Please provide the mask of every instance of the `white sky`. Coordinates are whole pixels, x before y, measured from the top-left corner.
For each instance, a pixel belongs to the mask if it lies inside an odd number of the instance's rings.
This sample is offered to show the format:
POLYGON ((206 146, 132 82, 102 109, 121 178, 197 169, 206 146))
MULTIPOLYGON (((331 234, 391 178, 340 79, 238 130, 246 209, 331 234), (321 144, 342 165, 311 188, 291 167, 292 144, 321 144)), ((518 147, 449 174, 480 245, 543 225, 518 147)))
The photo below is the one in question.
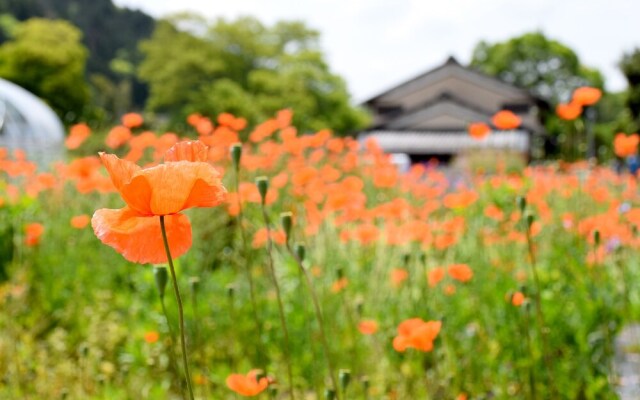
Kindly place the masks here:
POLYGON ((321 44, 332 70, 344 77, 355 100, 362 101, 441 63, 451 54, 464 63, 469 62, 474 45, 482 39, 492 42, 499 41, 533 30, 542 30, 548 37, 561 41, 576 51, 585 65, 598 68, 605 76, 608 90, 620 90, 626 88, 626 81, 616 66, 623 54, 640 45, 640 0, 372 0, 113 0, 117 5, 140 9, 157 17, 180 11, 197 12, 212 20, 218 17, 233 18, 243 15, 252 15, 268 25, 280 20, 299 19, 321 32, 321 44))

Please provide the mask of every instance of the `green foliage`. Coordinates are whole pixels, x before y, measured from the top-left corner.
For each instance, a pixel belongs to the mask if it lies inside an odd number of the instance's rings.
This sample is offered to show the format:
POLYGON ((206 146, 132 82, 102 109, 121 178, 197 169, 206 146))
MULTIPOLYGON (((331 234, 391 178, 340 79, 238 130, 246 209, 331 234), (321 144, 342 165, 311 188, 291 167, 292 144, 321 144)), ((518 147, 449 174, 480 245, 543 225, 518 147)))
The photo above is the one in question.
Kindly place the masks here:
POLYGON ((19 25, 15 30, 15 38, 0 47, 0 76, 21 86, 47 101, 58 114, 69 122, 77 120, 82 114, 84 106, 87 104, 89 92, 84 79, 87 51, 81 43, 81 32, 68 22, 42 19, 32 19, 19 25))
POLYGON ((498 77, 506 82, 531 90, 536 95, 555 103, 568 101, 573 90, 578 87, 587 85, 601 88, 603 84, 603 77, 597 70, 589 68, 581 64, 579 59, 575 52, 567 46, 555 40, 550 39, 540 32, 533 32, 501 42, 492 44, 482 41, 474 48, 471 65, 490 75, 498 77))
POLYGON ((296 109, 295 123, 304 131, 330 127, 343 135, 365 127, 368 118, 364 112, 352 106, 343 80, 330 71, 319 48, 318 33, 299 22, 281 22, 269 27, 252 18, 247 17, 232 21, 221 19, 211 25, 201 19, 188 15, 182 15, 159 22, 151 38, 140 45, 145 57, 138 74, 150 87, 149 110, 168 114, 173 121, 182 121, 188 113, 197 112, 211 115, 223 112, 232 112, 248 118, 253 124, 284 108, 296 109))
POLYGON ((634 121, 638 124, 640 121, 640 48, 637 48, 629 53, 625 53, 619 65, 628 82, 628 91, 626 100, 626 104, 634 121))

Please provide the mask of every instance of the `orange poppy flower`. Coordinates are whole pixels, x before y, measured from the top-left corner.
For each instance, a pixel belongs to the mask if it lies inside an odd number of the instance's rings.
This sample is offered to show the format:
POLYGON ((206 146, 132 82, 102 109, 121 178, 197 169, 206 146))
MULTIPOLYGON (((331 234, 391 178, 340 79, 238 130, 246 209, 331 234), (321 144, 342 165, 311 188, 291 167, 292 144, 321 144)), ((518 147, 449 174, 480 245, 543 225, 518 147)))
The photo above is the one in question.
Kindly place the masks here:
POLYGON ((521 118, 516 115, 512 112, 508 110, 501 110, 492 116, 492 121, 493 125, 499 129, 504 130, 509 130, 518 128, 521 124, 521 118))
POLYGON ((150 344, 156 343, 159 339, 159 333, 155 331, 149 331, 144 334, 144 341, 150 344))
POLYGON ((522 305, 523 304, 525 299, 526 299, 523 293, 518 291, 513 294, 511 298, 511 302, 514 306, 518 307, 522 305))
POLYGON ((579 103, 573 102, 565 104, 558 104, 556 108, 556 113, 558 117, 564 120, 574 120, 580 116, 582 112, 582 107, 579 103))
POLYGON ((396 288, 400 287, 405 280, 409 277, 409 272, 405 269, 399 268, 395 268, 391 270, 391 275, 390 277, 392 286, 396 288))
POLYGON ((73 150, 79 148, 82 143, 90 136, 91 130, 86 124, 82 123, 71 126, 69 135, 65 141, 65 145, 68 149, 73 150))
POLYGON ((78 215, 71 218, 70 222, 71 226, 77 229, 82 229, 86 227, 89 223, 90 222, 90 218, 88 215, 84 214, 82 215, 78 215))
POLYGON ((29 246, 35 246, 39 244, 41 237, 44 232, 44 226, 39 223, 28 223, 25 228, 26 233, 25 238, 25 244, 29 246))
POLYGON ((347 287, 349 283, 348 279, 346 277, 342 277, 333 283, 331 287, 331 291, 334 293, 338 293, 347 287))
POLYGON ((461 282, 466 282, 470 280, 473 276, 473 272, 470 267, 466 264, 453 264, 448 267, 448 273, 452 278, 461 282))
POLYGON ((257 379, 258 374, 261 370, 252 370, 247 375, 235 374, 229 375, 226 380, 227 387, 238 394, 249 397, 258 395, 268 387, 269 383, 268 378, 264 377, 257 379))
POLYGON ((191 246, 191 227, 189 219, 179 211, 194 207, 212 207, 222 203, 227 190, 221 184, 220 175, 214 167, 206 162, 207 147, 199 141, 186 141, 178 143, 166 152, 164 164, 144 169, 131 162, 120 159, 114 155, 100 153, 100 157, 110 176, 114 185, 127 205, 121 209, 100 209, 95 212, 92 219, 92 226, 97 237, 104 243, 112 247, 130 261, 138 263, 167 263, 160 226, 157 216, 165 216, 165 224, 172 257, 182 256, 191 246))
POLYGON ((471 123, 468 127, 468 132, 471 137, 477 140, 481 140, 488 136, 491 132, 489 125, 483 122, 477 122, 475 123, 471 123))
POLYGON ((602 90, 592 87, 580 87, 575 90, 572 97, 572 101, 582 106, 589 106, 594 104, 598 102, 602 95, 602 90))
POLYGON ((616 155, 622 158, 628 157, 637 153, 638 148, 639 138, 638 134, 632 134, 628 136, 623 133, 617 133, 614 139, 614 151, 616 155))
POLYGON ((117 148, 123 145, 130 139, 132 135, 130 129, 124 126, 116 126, 111 129, 107 136, 105 140, 105 144, 109 147, 113 149, 117 148))
POLYGON ((440 281, 444 279, 445 275, 445 269, 440 267, 436 267, 427 272, 427 277, 429 286, 432 287, 436 286, 440 281))
POLYGON ((433 348, 433 342, 439 334, 441 327, 441 321, 430 321, 426 322, 419 318, 412 318, 401 323, 398 327, 398 334, 393 341, 393 346, 396 351, 403 352, 408 348, 413 348, 425 352, 430 352, 433 348))
POLYGON ((378 325, 377 321, 373 320, 362 320, 358 325, 358 330, 364 335, 371 335, 375 334, 378 330, 378 325))
POLYGON ((124 114, 121 118, 122 125, 128 128, 134 128, 142 126, 144 122, 143 118, 140 114, 136 113, 126 113, 128 114, 124 114))

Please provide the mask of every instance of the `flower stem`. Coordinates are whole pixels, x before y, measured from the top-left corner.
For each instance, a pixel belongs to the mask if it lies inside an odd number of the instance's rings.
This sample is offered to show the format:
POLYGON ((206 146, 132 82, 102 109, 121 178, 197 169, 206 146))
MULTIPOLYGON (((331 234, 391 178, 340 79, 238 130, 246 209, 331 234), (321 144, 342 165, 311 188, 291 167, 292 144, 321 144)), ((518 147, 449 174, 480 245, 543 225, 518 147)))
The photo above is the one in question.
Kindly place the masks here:
MULTIPOLYGON (((329 369, 330 378, 336 394, 340 393, 335 374, 335 370, 332 361, 324 327, 324 320, 317 296, 308 272, 302 263, 302 261, 292 249, 288 241, 286 245, 287 249, 294 259, 304 278, 313 302, 315 314, 319 325, 321 341, 329 369)), ((350 319, 352 318, 348 312, 350 319)), ((346 303, 344 308, 347 308, 346 303)))
POLYGON ((160 222, 163 240, 172 279, 173 286, 177 302, 179 314, 180 334, 182 351, 182 355, 186 378, 187 386, 189 391, 190 399, 194 400, 194 396, 192 387, 190 374, 188 365, 188 361, 186 348, 184 320, 183 307, 178 285, 174 266, 169 247, 164 220, 164 216, 160 216, 160 222))
POLYGON ((279 316, 284 338, 284 352, 286 360, 290 394, 290 399, 295 399, 293 383, 293 377, 290 353, 290 343, 288 329, 286 323, 283 304, 280 290, 275 270, 272 251, 273 247, 273 243, 271 239, 271 233, 269 223, 269 219, 263 202, 261 208, 267 232, 267 248, 269 263, 269 270, 276 293, 279 311, 279 316))

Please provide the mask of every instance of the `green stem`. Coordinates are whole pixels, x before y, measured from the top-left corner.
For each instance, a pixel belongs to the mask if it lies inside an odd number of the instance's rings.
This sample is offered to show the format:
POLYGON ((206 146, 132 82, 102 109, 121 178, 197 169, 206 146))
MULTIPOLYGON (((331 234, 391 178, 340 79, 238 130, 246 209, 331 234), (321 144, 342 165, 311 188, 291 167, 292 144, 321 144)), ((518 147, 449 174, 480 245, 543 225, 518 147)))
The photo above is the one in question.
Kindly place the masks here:
POLYGON ((173 286, 177 302, 179 314, 180 334, 182 351, 182 355, 188 389, 191 400, 194 400, 194 396, 189 369, 186 346, 184 318, 183 307, 178 285, 174 266, 169 247, 164 220, 164 216, 160 216, 160 222, 164 246, 166 252, 171 274, 173 286))
POLYGON ((320 306, 311 280, 307 270, 303 267, 302 261, 292 249, 288 241, 286 242, 287 249, 294 259, 304 277, 314 305, 315 314, 320 328, 321 339, 330 374, 330 378, 336 392, 336 394, 340 392, 335 375, 335 370, 332 362, 327 339, 324 327, 324 321, 320 306))
POLYGON ((171 325, 164 301, 164 296, 162 295, 160 299, 163 312, 167 325, 169 332, 171 342, 170 344, 169 355, 170 365, 172 370, 174 374, 174 378, 178 380, 178 385, 180 389, 181 396, 184 400, 184 386, 179 377, 179 371, 175 357, 175 352, 174 354, 176 339, 175 334, 171 325))
POLYGON ((280 324, 283 330, 284 342, 284 352, 286 360, 290 394, 290 399, 295 399, 293 384, 293 377, 290 353, 290 343, 288 329, 286 323, 283 304, 280 289, 275 271, 273 257, 272 253, 273 243, 271 239, 271 233, 268 216, 263 202, 261 209, 267 232, 267 248, 269 263, 269 271, 275 288, 279 311, 280 324))
POLYGON ((259 340, 258 341, 259 345, 256 352, 258 364, 266 370, 266 366, 267 362, 264 358, 264 351, 268 347, 262 345, 263 338, 262 323, 259 316, 257 302, 255 292, 255 286, 252 275, 251 266, 249 262, 249 249, 248 247, 246 233, 242 224, 243 222, 243 213, 242 200, 240 196, 239 183, 239 169, 236 168, 234 177, 235 179, 235 187, 237 195, 238 207, 237 224, 241 234, 242 245, 243 247, 245 272, 249 286, 249 291, 254 320, 255 322, 259 340))

